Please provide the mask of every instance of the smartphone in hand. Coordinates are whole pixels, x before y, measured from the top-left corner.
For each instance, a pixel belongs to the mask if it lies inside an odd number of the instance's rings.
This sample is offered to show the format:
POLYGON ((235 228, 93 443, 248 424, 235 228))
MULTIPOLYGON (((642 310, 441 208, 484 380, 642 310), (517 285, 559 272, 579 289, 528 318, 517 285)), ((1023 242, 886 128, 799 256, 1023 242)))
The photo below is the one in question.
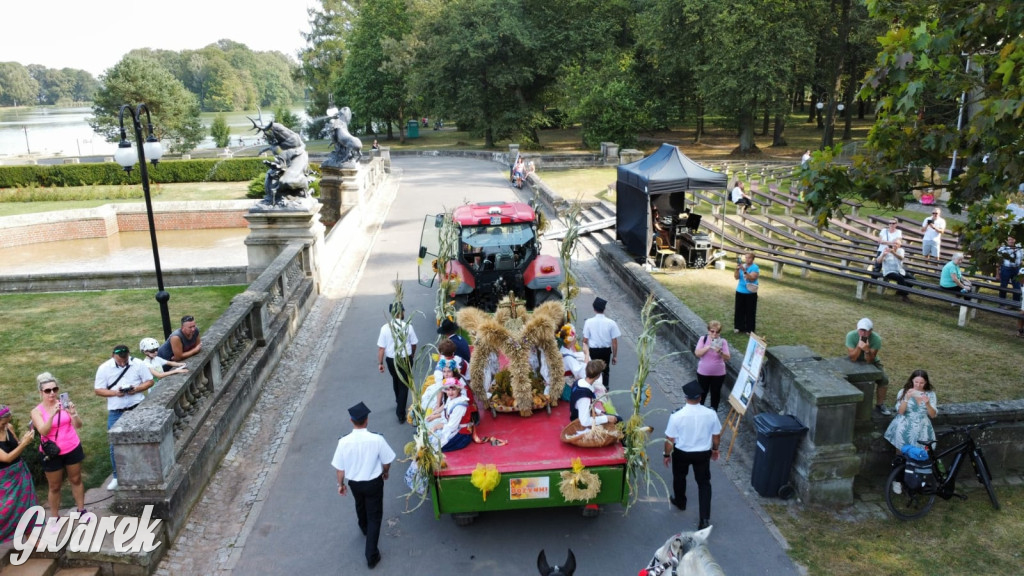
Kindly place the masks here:
POLYGON ((67 410, 70 402, 69 395, 67 392, 59 394, 59 400, 61 405, 63 409, 67 410))

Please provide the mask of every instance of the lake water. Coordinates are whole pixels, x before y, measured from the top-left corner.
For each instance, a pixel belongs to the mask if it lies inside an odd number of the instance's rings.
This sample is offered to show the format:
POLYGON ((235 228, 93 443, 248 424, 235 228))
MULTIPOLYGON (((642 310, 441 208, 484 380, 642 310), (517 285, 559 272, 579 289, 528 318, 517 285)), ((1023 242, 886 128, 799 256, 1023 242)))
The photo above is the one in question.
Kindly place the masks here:
MULTIPOLYGON (((92 116, 92 109, 88 107, 22 107, 18 108, 0 108, 0 158, 30 154, 46 156, 113 156, 118 144, 108 142, 93 132, 88 123, 88 118, 92 116)), ((252 145, 256 135, 246 115, 257 117, 256 111, 224 113, 226 120, 232 131, 232 146, 237 146, 240 135, 247 145, 252 145)), ((200 116, 204 126, 209 126, 216 114, 206 112, 200 116)), ((290 110, 305 122, 307 117, 302 107, 294 107, 290 110)), ((201 149, 215 147, 212 138, 208 137, 197 147, 201 149)), ((271 119, 272 113, 264 110, 264 119, 271 119)))
MULTIPOLYGON (((105 238, 83 239, 40 243, 0 249, 0 275, 52 273, 61 272, 71 273, 104 270, 128 271, 153 270, 154 265, 149 233, 145 232, 121 232, 105 238)), ((249 228, 231 229, 171 230, 157 232, 162 270, 247 265, 247 247, 243 243, 249 232, 249 228)))

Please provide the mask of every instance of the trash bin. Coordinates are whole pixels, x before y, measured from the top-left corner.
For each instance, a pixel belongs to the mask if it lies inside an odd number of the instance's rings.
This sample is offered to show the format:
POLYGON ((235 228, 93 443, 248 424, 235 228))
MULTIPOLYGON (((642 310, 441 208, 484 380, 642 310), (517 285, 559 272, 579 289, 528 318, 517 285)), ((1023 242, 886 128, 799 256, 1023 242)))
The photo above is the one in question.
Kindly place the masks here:
POLYGON ((788 480, 799 442, 808 429, 793 416, 765 413, 755 415, 754 422, 757 435, 756 451, 752 473, 751 483, 760 496, 789 498, 794 491, 788 480))
POLYGON ((413 119, 408 121, 407 126, 407 138, 419 138, 419 122, 413 119))

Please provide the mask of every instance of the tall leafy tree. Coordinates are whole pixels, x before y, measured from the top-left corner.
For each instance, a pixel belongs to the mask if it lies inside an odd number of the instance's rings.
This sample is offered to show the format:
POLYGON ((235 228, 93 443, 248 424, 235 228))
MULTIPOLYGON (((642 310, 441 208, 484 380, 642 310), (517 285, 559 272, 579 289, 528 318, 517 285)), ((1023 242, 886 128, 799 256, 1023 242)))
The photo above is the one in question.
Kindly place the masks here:
POLYGON ((147 104, 158 136, 174 151, 181 152, 193 149, 206 136, 199 117, 199 108, 195 98, 180 82, 154 60, 138 56, 127 56, 100 76, 104 86, 96 94, 90 126, 109 141, 115 142, 119 140, 119 108, 124 103, 133 107, 140 103, 147 104))
POLYGON ((541 47, 521 3, 504 0, 454 0, 444 5, 425 22, 420 23, 422 47, 418 54, 414 77, 414 88, 428 108, 448 118, 454 118, 473 133, 484 136, 486 146, 493 147, 498 140, 522 133, 531 123, 531 109, 524 96, 524 91, 532 85, 535 73, 531 65, 541 47))
POLYGON ((33 78, 26 67, 16 62, 0 62, 0 105, 7 106, 17 106, 34 105, 38 102, 39 90, 39 82, 33 78))
POLYGON ((317 137, 325 124, 324 113, 331 104, 331 100, 342 77, 346 60, 345 44, 345 33, 352 28, 357 3, 343 0, 321 0, 321 7, 308 9, 310 28, 310 32, 302 34, 308 45, 299 54, 300 64, 299 75, 306 88, 308 101, 306 114, 315 121, 309 126, 310 136, 317 137))
POLYGON ((401 124, 411 103, 410 93, 406 81, 406 67, 397 64, 404 56, 401 44, 404 38, 412 32, 412 18, 406 0, 377 0, 361 4, 347 41, 348 57, 336 93, 336 103, 350 106, 357 118, 377 120, 385 124, 390 138, 392 126, 397 123, 401 124))
POLYGON ((1007 216, 1007 204, 1021 201, 1017 186, 1024 181, 1024 157, 1020 153, 1024 139, 1024 38, 1024 3, 1013 0, 996 0, 981 3, 962 0, 937 0, 925 3, 902 0, 871 0, 868 4, 874 17, 891 25, 862 95, 878 98, 878 116, 863 154, 855 157, 851 168, 831 161, 829 152, 816 160, 803 178, 810 191, 805 197, 821 221, 839 209, 844 198, 857 195, 895 208, 902 207, 913 190, 946 187, 950 194, 949 206, 955 213, 967 209, 969 222, 962 230, 967 249, 983 267, 1008 231, 1022 237, 1024 227, 1020 220, 1007 216), (958 170, 964 171, 947 183, 948 171, 955 152, 958 170))

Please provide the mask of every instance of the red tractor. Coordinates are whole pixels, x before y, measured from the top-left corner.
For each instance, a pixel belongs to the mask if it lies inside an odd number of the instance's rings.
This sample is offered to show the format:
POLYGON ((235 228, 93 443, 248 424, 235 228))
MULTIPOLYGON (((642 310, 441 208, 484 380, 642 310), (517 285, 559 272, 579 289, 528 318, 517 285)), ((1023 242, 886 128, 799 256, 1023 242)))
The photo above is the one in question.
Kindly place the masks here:
MULTIPOLYGON (((510 292, 525 300, 528 310, 548 300, 560 300, 562 296, 558 288, 564 281, 564 273, 557 257, 541 254, 537 230, 537 215, 531 205, 515 202, 483 202, 461 206, 453 211, 453 220, 458 233, 458 245, 448 252, 453 255, 447 266, 447 276, 457 278, 458 282, 452 295, 458 307, 472 306, 488 311, 494 311, 499 300, 510 292)), ((443 214, 425 218, 419 253, 419 283, 430 287, 437 275, 436 259, 438 255, 444 218, 443 214)))

